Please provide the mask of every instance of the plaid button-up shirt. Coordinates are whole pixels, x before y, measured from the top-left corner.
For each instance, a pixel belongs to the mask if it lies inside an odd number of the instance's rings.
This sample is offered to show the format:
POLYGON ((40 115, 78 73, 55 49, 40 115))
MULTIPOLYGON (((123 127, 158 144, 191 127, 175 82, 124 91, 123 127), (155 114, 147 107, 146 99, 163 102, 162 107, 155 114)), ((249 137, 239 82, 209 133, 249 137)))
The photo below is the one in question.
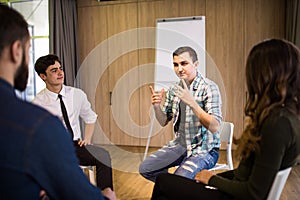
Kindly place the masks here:
MULTIPOLYGON (((214 148, 220 148, 220 138, 219 131, 213 134, 200 123, 200 121, 189 106, 186 106, 185 134, 187 148, 188 152, 188 156, 193 155, 199 155, 204 154, 214 148)), ((190 92, 194 97, 199 106, 206 112, 212 115, 217 121, 221 122, 222 118, 221 107, 221 103, 222 105, 220 93, 217 85, 212 81, 201 76, 201 74, 197 72, 196 76, 190 87, 190 92)), ((167 114, 168 120, 173 119, 173 125, 174 127, 179 117, 179 108, 180 98, 174 95, 175 86, 171 86, 167 92, 165 101, 162 107, 162 111, 167 114)), ((169 146, 175 145, 177 144, 176 140, 179 134, 175 132, 175 139, 169 142, 169 146)))

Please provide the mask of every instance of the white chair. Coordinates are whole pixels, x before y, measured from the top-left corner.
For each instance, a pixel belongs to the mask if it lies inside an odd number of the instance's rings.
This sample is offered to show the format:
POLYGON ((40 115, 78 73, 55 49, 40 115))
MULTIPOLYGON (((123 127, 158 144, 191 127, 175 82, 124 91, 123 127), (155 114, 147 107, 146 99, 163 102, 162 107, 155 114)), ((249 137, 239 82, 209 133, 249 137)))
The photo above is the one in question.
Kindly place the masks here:
POLYGON ((95 166, 80 166, 80 167, 87 176, 89 180, 93 185, 97 186, 95 176, 95 166))
POLYGON ((270 192, 269 192, 267 200, 279 200, 280 197, 286 182, 292 168, 293 167, 289 167, 289 168, 279 171, 276 176, 273 182, 270 192))
POLYGON ((223 122, 221 123, 220 132, 220 136, 221 146, 224 142, 226 145, 226 155, 227 163, 225 164, 218 163, 212 168, 209 170, 231 170, 233 169, 232 152, 232 144, 233 136, 234 124, 230 122, 223 122))

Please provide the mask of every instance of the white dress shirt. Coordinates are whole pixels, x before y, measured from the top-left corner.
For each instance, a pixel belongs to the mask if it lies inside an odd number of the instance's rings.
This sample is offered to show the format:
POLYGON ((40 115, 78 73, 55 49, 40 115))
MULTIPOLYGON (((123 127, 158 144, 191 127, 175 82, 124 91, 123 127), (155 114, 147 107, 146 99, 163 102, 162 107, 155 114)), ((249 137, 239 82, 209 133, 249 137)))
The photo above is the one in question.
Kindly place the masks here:
MULTIPOLYGON (((95 123, 97 118, 97 114, 91 109, 91 105, 87 98, 86 94, 80 89, 68 86, 63 85, 62 89, 60 93, 62 96, 68 115, 69 119, 74 135, 73 140, 82 139, 82 136, 80 127, 80 123, 79 119, 81 118, 84 122, 88 124, 95 123)), ((61 110, 59 97, 57 93, 51 92, 46 88, 39 92, 36 96, 33 101, 33 103, 40 106, 44 108, 54 115, 58 116, 63 122, 65 124, 61 110)))

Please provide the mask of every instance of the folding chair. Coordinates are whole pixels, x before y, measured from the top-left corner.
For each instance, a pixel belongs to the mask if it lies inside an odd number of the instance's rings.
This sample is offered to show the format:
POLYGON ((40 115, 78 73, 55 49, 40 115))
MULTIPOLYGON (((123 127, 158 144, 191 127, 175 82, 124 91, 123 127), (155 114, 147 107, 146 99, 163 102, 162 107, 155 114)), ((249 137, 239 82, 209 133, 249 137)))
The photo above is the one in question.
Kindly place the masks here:
POLYGON ((279 200, 284 187, 288 177, 292 168, 293 167, 289 167, 289 168, 279 171, 276 176, 273 182, 270 192, 269 192, 267 200, 279 200))
POLYGON ((225 164, 218 163, 212 168, 208 170, 231 170, 233 169, 232 152, 232 144, 233 136, 234 124, 230 122, 221 122, 220 134, 221 146, 224 142, 226 145, 226 155, 227 163, 225 164))
POLYGON ((80 167, 87 176, 89 180, 93 185, 97 186, 96 182, 95 173, 95 166, 80 166, 80 167))

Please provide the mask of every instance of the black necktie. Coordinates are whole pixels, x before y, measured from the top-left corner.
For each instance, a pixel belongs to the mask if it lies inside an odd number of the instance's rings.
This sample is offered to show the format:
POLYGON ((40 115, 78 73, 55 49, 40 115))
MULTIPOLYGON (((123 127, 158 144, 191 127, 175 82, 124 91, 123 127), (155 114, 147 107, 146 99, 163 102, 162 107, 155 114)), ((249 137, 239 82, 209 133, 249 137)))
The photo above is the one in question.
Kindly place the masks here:
POLYGON ((65 123, 67 127, 67 128, 69 131, 71 135, 72 140, 74 135, 73 132, 72 127, 71 127, 67 112, 65 105, 62 99, 62 95, 60 94, 58 94, 58 96, 60 100, 61 109, 65 123))

